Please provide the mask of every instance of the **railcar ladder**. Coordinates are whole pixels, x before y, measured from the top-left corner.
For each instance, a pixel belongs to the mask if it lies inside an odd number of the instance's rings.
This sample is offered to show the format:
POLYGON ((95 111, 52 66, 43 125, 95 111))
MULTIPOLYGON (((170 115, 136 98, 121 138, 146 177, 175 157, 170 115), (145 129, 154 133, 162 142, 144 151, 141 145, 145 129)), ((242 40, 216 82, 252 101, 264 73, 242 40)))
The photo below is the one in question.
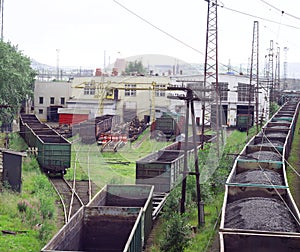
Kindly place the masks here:
POLYGON ((153 196, 153 204, 152 219, 155 220, 158 216, 165 203, 167 198, 169 194, 170 193, 166 193, 162 192, 163 193, 154 193, 153 196))

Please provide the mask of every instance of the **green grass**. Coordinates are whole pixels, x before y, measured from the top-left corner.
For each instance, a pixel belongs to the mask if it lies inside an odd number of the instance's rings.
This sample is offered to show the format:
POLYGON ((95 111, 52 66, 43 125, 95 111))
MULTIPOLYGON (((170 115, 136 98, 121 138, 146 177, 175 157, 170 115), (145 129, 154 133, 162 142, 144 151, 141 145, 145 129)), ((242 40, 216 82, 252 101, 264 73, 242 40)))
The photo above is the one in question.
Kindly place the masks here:
MULTIPOLYGON (((28 156, 29 157, 23 158, 22 177, 22 189, 21 193, 12 192, 10 189, 5 187, 0 194, 0 230, 6 230, 17 233, 15 235, 9 234, 3 235, 5 234, 0 233, 0 251, 10 252, 20 251, 24 252, 31 251, 40 251, 42 247, 46 244, 59 229, 60 225, 57 221, 57 210, 55 202, 57 197, 55 192, 45 175, 41 173, 36 159, 28 156)), ((19 150, 26 149, 26 145, 20 137, 16 134, 10 134, 10 147, 19 150)))
MULTIPOLYGON (((218 232, 219 222, 219 218, 221 210, 224 195, 225 194, 221 193, 217 195, 216 196, 214 200, 214 201, 204 206, 205 218, 205 224, 202 228, 201 226, 193 239, 191 245, 184 251, 189 252, 202 251, 206 251, 207 249, 215 239, 218 232)), ((193 212, 191 219, 191 225, 196 226, 197 226, 197 213, 196 208, 193 212)))
POLYGON ((158 142, 149 138, 149 129, 141 135, 139 137, 135 142, 131 143, 129 142, 116 152, 101 152, 101 146, 97 146, 96 143, 92 144, 82 144, 80 141, 72 145, 72 166, 67 172, 66 179, 74 179, 74 170, 76 175, 75 178, 81 180, 88 179, 89 175, 93 182, 97 184, 101 188, 107 184, 135 184, 135 174, 136 160, 146 156, 151 153, 156 151, 171 143, 163 142, 158 142))
POLYGON ((298 204, 300 204, 300 198, 297 191, 296 190, 297 186, 296 183, 299 183, 299 178, 293 169, 296 169, 299 174, 300 170, 299 168, 298 168, 300 163, 300 158, 299 154, 300 150, 300 133, 299 135, 300 129, 300 116, 299 116, 296 124, 295 131, 292 144, 291 151, 289 155, 288 162, 291 166, 287 165, 287 177, 290 189, 292 194, 297 200, 298 204))

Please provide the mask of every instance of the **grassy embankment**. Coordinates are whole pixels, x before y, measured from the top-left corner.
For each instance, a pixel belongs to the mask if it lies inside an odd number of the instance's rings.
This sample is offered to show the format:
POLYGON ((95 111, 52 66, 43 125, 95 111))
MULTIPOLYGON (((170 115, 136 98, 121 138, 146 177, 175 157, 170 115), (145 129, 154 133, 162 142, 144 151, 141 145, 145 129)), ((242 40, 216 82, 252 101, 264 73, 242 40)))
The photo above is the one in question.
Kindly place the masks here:
POLYGON ((293 138, 292 146, 290 154, 288 160, 288 164, 286 165, 287 169, 287 177, 290 189, 294 199, 299 209, 300 209, 300 193, 299 195, 300 187, 300 176, 299 178, 300 170, 300 154, 299 156, 300 150, 300 116, 299 116, 297 121, 293 138))
MULTIPOLYGON (((11 252, 17 252, 40 251, 41 249, 52 236, 56 233, 59 228, 57 225, 57 211, 55 203, 57 199, 56 194, 45 175, 40 172, 36 159, 28 156, 23 159, 22 176, 22 193, 13 193, 8 186, 4 186, 3 190, 0 194, 0 251, 11 252), (6 230, 13 233, 11 234, 4 234, 6 230)), ((26 145, 22 139, 16 134, 10 134, 10 148, 17 151, 26 149, 26 145)))

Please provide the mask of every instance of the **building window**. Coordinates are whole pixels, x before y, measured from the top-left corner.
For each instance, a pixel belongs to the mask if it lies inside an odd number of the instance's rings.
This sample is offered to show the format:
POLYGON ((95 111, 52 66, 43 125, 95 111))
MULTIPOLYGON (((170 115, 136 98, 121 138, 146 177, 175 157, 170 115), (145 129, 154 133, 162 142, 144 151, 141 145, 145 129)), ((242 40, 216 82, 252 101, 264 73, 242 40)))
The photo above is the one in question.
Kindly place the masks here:
POLYGON ((155 96, 160 97, 164 97, 165 95, 165 91, 163 90, 159 90, 161 89, 165 89, 166 86, 164 85, 156 85, 155 88, 156 89, 155 92, 155 96))
POLYGON ((64 105, 65 103, 65 97, 61 97, 61 105, 64 105))
POLYGON ((39 104, 43 104, 43 97, 39 97, 39 104))
POLYGON ((55 100, 55 98, 54 97, 50 97, 50 104, 54 104, 55 100))
POLYGON ((238 101, 249 101, 249 97, 250 99, 250 101, 254 101, 254 91, 252 87, 251 92, 250 94, 249 90, 250 84, 240 83, 238 83, 238 101))
POLYGON ((43 109, 40 109, 38 110, 39 114, 43 114, 43 109))
MULTIPOLYGON (((228 99, 228 83, 226 82, 218 82, 218 87, 220 99, 220 101, 227 101, 228 99)), ((213 85, 215 89, 216 87, 216 85, 214 81, 213 85)))
POLYGON ((125 84, 125 96, 136 96, 136 84, 125 84))
POLYGON ((84 95, 95 95, 95 91, 96 87, 95 89, 95 84, 91 82, 92 83, 89 83, 85 84, 84 91, 84 95))

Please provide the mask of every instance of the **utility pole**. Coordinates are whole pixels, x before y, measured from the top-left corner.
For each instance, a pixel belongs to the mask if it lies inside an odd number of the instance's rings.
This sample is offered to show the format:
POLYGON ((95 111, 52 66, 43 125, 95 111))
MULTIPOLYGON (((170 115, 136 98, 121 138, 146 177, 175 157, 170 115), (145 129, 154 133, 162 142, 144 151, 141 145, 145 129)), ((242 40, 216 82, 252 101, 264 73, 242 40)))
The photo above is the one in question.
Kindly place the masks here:
POLYGON ((201 200, 200 181, 200 172, 198 160, 198 152, 196 136, 195 114, 194 105, 194 101, 200 101, 199 97, 195 96, 193 90, 188 87, 168 87, 168 90, 179 90, 187 92, 185 96, 178 96, 178 99, 185 100, 186 104, 186 116, 185 129, 184 152, 184 167, 182 184, 181 203, 180 210, 181 214, 185 213, 186 193, 186 181, 188 175, 196 175, 196 187, 197 197, 198 219, 198 226, 202 226, 205 222, 204 211, 204 205, 201 200), (188 147, 188 131, 190 111, 191 109, 191 116, 193 132, 194 161, 195 172, 189 172, 188 165, 188 155, 187 151, 188 147))
POLYGON ((56 49, 57 57, 57 63, 56 61, 57 65, 56 63, 57 70, 56 68, 57 72, 57 81, 59 81, 59 75, 60 77, 59 68, 59 55, 60 49, 56 49))
POLYGON ((287 89, 287 55, 288 47, 284 47, 284 85, 283 89, 287 89))
MULTIPOLYGON (((204 89, 211 87, 214 91, 213 90, 214 96, 215 106, 211 112, 211 124, 215 123, 215 128, 217 136, 217 152, 219 157, 219 149, 220 127, 221 123, 220 116, 220 107, 221 105, 219 95, 218 72, 218 38, 217 15, 217 9, 218 5, 217 0, 205 0, 208 4, 207 19, 206 42, 205 62, 204 71, 204 89), (212 120, 212 112, 215 116, 215 120, 212 120)), ((202 138, 202 143, 204 143, 204 126, 205 122, 204 118, 206 114, 206 105, 204 100, 202 103, 202 128, 201 132, 202 138)), ((208 95, 205 92, 204 96, 208 95)))
POLYGON ((278 95, 280 88, 280 47, 277 47, 276 53, 276 57, 275 74, 275 88, 277 96, 278 96, 278 95))
POLYGON ((258 21, 254 21, 253 28, 252 50, 251 59, 250 75, 249 94, 248 114, 247 123, 247 135, 249 134, 250 122, 249 118, 252 111, 253 110, 250 110, 251 103, 254 93, 255 95, 255 103, 256 115, 255 119, 256 127, 256 132, 258 133, 259 128, 258 130, 259 114, 258 108, 259 80, 259 25, 258 21))
POLYGON ((268 73, 267 77, 269 90, 270 94, 270 102, 273 102, 274 100, 274 68, 273 70, 274 60, 273 62, 274 55, 273 40, 270 40, 270 46, 268 56, 268 73))

